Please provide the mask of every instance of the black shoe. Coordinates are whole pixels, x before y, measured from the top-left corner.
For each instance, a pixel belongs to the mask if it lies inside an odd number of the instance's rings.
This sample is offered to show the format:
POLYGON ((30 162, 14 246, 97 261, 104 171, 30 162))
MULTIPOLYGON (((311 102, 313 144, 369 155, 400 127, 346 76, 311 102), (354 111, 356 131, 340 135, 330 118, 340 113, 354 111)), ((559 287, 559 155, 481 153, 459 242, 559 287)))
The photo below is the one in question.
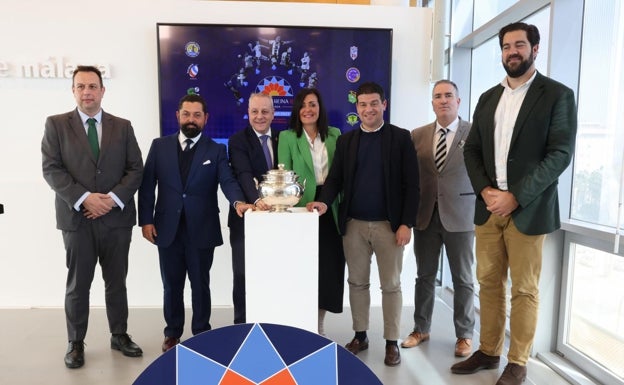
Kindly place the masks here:
POLYGON ((73 369, 82 367, 84 364, 84 341, 69 341, 69 343, 66 354, 64 360, 66 367, 73 369))
POLYGON ((111 337, 111 349, 120 350, 125 356, 132 357, 137 357, 142 356, 143 353, 141 348, 133 342, 128 334, 124 333, 125 334, 113 334, 111 337))

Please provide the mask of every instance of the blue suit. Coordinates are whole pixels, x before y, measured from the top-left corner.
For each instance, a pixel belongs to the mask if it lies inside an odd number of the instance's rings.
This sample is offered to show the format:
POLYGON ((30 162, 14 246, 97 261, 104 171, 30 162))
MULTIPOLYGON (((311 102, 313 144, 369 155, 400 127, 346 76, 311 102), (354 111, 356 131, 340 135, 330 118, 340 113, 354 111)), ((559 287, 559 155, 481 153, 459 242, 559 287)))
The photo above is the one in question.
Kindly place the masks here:
POLYGON ((183 291, 187 272, 191 283, 193 312, 192 331, 195 335, 211 328, 209 322, 211 310, 209 275, 215 247, 223 244, 220 222, 217 191, 219 184, 229 202, 244 201, 244 196, 230 168, 225 147, 202 135, 192 149, 192 158, 185 185, 180 170, 179 158, 181 150, 177 134, 154 139, 147 157, 143 179, 138 195, 139 225, 154 224, 157 233, 156 242, 159 253, 161 273, 164 289, 164 311, 166 323, 165 336, 179 338, 182 334, 184 323, 183 291), (158 185, 158 196, 154 193, 158 185))

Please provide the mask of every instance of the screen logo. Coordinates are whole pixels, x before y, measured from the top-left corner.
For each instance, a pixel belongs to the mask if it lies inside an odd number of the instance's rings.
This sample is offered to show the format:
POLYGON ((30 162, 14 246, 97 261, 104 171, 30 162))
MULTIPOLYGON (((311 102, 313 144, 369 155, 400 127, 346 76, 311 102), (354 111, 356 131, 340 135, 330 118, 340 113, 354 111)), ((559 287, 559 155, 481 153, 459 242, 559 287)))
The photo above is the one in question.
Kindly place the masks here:
POLYGON ((360 80, 361 74, 359 69, 355 67, 351 67, 347 69, 346 74, 346 78, 349 82, 354 83, 360 80))
POLYGON ((271 95, 272 96, 285 96, 292 97, 293 95, 292 88, 289 82, 285 79, 281 77, 277 76, 272 76, 270 77, 266 77, 260 81, 257 87, 257 92, 271 95))
POLYGON ((199 56, 200 50, 200 46, 197 42, 191 41, 185 44, 185 53, 188 57, 192 57, 193 58, 199 56))
POLYGON ((352 60, 356 60, 358 56, 358 47, 356 46, 351 46, 350 49, 350 56, 352 60))
POLYGON ((346 114, 346 123, 353 127, 354 126, 359 122, 359 118, 357 114, 353 112, 346 114))
POLYGON ((187 73, 191 79, 196 79, 198 75, 199 71, 199 66, 196 64, 191 64, 187 69, 187 73))
POLYGON ((357 97, 356 92, 351 90, 352 91, 349 91, 347 98, 349 102, 349 103, 354 104, 357 102, 357 97))

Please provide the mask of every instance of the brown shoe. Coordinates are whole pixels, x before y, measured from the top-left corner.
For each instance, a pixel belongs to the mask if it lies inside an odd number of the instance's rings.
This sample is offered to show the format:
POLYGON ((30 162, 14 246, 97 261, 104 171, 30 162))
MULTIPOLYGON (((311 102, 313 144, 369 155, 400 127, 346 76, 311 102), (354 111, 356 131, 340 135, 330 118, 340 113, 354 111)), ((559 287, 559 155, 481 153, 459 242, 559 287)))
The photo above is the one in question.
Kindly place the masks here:
POLYGON ((500 356, 490 356, 483 353, 479 350, 477 350, 467 359, 463 361, 459 362, 455 364, 451 367, 451 372, 457 374, 471 374, 484 369, 495 369, 499 367, 500 360, 500 356))
POLYGON ((180 342, 180 338, 168 337, 169 336, 165 337, 164 341, 162 345, 162 351, 165 352, 172 348, 180 342))
POLYGON ((514 363, 509 363, 505 368, 500 378, 496 383, 496 385, 519 385, 525 381, 527 374, 527 370, 526 366, 522 366, 514 363))
POLYGON ((454 353, 456 357, 468 357, 472 352, 472 340, 468 338, 458 338, 455 347, 455 353, 454 353))
POLYGON ((353 338, 353 340, 345 345, 345 348, 355 355, 364 350, 368 349, 369 345, 369 341, 367 337, 364 341, 361 341, 356 338, 353 338))
POLYGON ((401 347, 406 348, 411 348, 417 346, 421 343, 429 340, 430 338, 430 334, 428 333, 422 333, 414 331, 401 343, 401 347))
POLYGON ((401 360, 400 353, 397 345, 386 345, 386 351, 385 355, 384 364, 388 366, 396 366, 400 364, 401 360))

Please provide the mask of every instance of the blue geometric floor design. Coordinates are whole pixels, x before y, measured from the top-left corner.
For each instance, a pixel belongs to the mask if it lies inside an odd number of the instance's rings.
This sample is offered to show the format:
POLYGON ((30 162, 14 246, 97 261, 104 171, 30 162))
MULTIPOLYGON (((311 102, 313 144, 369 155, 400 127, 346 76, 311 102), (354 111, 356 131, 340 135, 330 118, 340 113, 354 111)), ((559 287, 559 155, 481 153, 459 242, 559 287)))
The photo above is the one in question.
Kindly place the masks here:
POLYGON ((272 324, 240 324, 208 331, 195 336, 183 342, 167 352, 150 364, 133 384, 138 385, 285 385, 382 385, 380 381, 368 367, 355 356, 342 347, 330 340, 308 331, 288 326, 272 324))

